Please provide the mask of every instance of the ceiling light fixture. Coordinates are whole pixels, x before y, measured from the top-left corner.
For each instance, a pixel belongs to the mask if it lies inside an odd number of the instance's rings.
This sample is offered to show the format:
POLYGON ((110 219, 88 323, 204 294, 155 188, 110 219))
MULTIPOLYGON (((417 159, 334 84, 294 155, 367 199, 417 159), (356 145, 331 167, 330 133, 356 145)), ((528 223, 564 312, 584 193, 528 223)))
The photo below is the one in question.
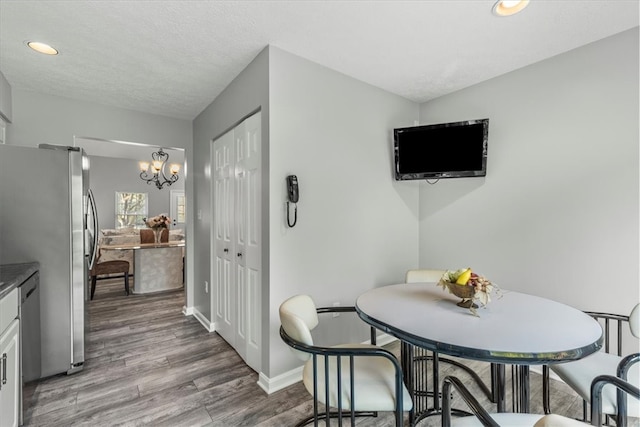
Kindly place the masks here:
POLYGON ((529 4, 529 0, 515 0, 511 1, 505 0, 500 0, 502 1, 497 1, 493 7, 493 13, 498 16, 503 17, 510 16, 515 14, 521 11, 529 4))
POLYGON ((180 164, 171 164, 169 167, 170 176, 168 179, 165 173, 165 167, 170 156, 160 148, 157 152, 152 153, 152 162, 141 161, 139 164, 141 172, 140 177, 149 184, 155 184, 158 189, 162 189, 164 185, 170 186, 179 179, 178 173, 180 168, 180 164))
POLYGON ((47 44, 39 42, 31 41, 27 42, 27 46, 36 51, 43 54, 50 55, 58 55, 58 50, 47 44))

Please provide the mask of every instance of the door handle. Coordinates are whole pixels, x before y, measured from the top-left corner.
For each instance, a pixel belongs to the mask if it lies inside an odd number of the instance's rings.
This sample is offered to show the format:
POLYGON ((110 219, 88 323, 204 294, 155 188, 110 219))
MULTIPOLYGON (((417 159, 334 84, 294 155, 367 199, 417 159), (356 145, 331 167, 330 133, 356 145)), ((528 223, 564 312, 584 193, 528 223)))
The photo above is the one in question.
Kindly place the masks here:
POLYGON ((228 254, 229 250, 228 248, 224 248, 223 250, 226 254, 227 252, 228 254))
POLYGON ((237 255, 238 257, 242 257, 244 255, 240 252, 238 252, 237 255))
POLYGON ((7 354, 5 353, 3 353, 2 358, 2 385, 5 385, 7 382, 7 354))
POLYGON ((89 208, 91 210, 93 222, 93 231, 92 254, 91 252, 92 257, 89 261, 88 267, 90 271, 94 266, 97 262, 98 257, 99 229, 97 210, 93 193, 90 189, 88 192, 89 208))

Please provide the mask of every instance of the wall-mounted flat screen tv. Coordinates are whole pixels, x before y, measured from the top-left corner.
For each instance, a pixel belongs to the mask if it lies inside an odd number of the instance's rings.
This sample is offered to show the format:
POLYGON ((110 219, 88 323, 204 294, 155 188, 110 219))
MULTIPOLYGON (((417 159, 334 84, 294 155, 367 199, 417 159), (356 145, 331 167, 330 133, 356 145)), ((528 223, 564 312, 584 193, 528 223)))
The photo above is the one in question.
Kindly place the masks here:
POLYGON ((489 119, 478 119, 465 121, 400 128, 394 129, 395 180, 411 180, 468 177, 481 177, 486 175, 488 133, 489 119))

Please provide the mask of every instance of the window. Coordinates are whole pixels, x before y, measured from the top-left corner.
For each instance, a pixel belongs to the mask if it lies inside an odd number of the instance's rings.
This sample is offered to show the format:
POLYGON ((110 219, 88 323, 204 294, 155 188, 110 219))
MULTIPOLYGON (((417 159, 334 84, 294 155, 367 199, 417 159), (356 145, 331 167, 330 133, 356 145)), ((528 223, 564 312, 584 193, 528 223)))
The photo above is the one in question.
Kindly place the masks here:
POLYGON ((186 204, 184 194, 183 196, 179 196, 177 199, 177 212, 176 219, 178 223, 185 223, 186 221, 186 204))
POLYGON ((170 190, 170 216, 173 221, 173 225, 181 227, 186 223, 186 203, 185 192, 181 190, 170 190))
POLYGON ((116 216, 115 225, 117 229, 122 228, 142 228, 147 227, 142 220, 148 216, 148 200, 147 193, 115 192, 116 200, 115 204, 116 210, 116 216))

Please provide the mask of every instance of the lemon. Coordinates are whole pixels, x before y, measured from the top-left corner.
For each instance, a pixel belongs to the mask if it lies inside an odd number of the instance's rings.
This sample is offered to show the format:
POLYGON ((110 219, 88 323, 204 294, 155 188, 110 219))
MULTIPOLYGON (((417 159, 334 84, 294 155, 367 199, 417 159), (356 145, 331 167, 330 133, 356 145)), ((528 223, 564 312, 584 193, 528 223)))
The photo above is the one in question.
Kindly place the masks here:
POLYGON ((462 285, 466 285, 470 278, 471 274, 472 273, 471 268, 467 268, 465 271, 460 274, 456 281, 456 284, 462 285))

